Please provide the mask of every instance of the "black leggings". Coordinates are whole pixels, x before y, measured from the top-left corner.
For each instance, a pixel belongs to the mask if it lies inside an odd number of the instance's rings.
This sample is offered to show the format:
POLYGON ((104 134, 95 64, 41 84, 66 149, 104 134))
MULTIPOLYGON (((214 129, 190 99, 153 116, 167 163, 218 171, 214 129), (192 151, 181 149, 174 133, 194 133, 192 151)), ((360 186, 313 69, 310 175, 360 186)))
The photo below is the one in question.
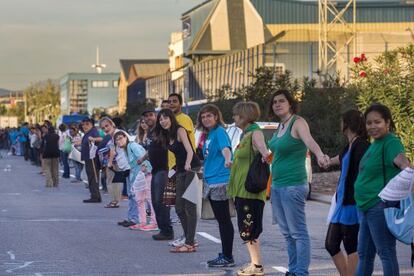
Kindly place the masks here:
POLYGON ((340 248, 341 242, 343 242, 346 253, 349 255, 356 252, 357 250, 358 233, 359 229, 359 224, 350 225, 346 225, 338 223, 330 223, 329 226, 326 237, 325 246, 326 249, 332 257, 339 253, 341 249, 340 248))
POLYGON ((220 236, 222 243, 222 254, 228 258, 232 258, 233 245, 234 235, 234 230, 230 215, 229 206, 229 200, 217 201, 209 199, 215 217, 218 222, 219 226, 220 236))

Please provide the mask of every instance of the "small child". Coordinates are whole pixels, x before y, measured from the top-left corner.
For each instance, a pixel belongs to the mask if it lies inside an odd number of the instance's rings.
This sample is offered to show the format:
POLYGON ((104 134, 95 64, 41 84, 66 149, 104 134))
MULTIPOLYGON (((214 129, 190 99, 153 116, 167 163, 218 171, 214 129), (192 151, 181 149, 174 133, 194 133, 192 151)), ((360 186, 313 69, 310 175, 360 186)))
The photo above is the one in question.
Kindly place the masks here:
POLYGON ((129 227, 132 230, 153 231, 158 230, 158 228, 155 217, 155 213, 151 201, 151 177, 152 179, 151 171, 151 167, 150 162, 146 161, 142 164, 141 168, 136 177, 131 188, 133 193, 135 193, 135 198, 137 202, 139 219, 140 223, 129 227), (148 224, 147 221, 146 202, 150 210, 150 214, 148 224))

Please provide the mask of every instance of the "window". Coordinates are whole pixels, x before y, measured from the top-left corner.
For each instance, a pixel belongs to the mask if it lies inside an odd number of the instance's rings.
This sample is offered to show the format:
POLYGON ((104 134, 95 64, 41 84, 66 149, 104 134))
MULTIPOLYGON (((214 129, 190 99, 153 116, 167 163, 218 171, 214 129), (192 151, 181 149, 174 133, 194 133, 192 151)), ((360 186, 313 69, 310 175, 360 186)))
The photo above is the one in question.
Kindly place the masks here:
POLYGON ((270 63, 266 63, 265 66, 269 68, 273 68, 274 66, 276 75, 280 76, 281 75, 285 74, 285 64, 283 63, 275 63, 277 64, 270 63))
POLYGON ((109 82, 107 81, 92 81, 92 87, 95 88, 102 88, 109 87, 109 82))
POLYGON ((118 81, 119 80, 113 80, 112 82, 112 86, 115 88, 117 88, 119 84, 118 81))

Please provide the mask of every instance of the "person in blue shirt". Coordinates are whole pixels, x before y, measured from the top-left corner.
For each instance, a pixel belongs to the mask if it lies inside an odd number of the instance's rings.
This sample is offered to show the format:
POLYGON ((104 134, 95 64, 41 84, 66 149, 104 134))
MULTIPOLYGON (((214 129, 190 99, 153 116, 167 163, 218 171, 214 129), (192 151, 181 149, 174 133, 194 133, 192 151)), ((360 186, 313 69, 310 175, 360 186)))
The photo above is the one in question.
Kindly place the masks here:
POLYGON ((222 244, 222 252, 218 254, 217 258, 207 262, 209 267, 231 267, 235 265, 232 253, 233 249, 234 230, 230 215, 229 204, 229 200, 226 193, 226 189, 230 176, 230 169, 232 162, 231 141, 225 130, 221 112, 216 105, 208 104, 202 107, 198 115, 198 125, 207 136, 203 146, 204 168, 204 189, 203 196, 210 201, 214 215, 219 224, 220 236, 222 244))
POLYGON ((351 110, 343 114, 342 119, 342 133, 346 136, 348 143, 339 155, 330 159, 329 165, 340 165, 341 173, 336 192, 336 205, 329 222, 329 226, 326 237, 325 246, 332 258, 337 268, 340 275, 355 275, 358 262, 357 246, 359 227, 359 223, 358 212, 354 196, 354 184, 358 175, 360 162, 363 156, 369 147, 363 114, 356 110, 351 110), (346 255, 341 251, 341 242, 343 243, 346 255))

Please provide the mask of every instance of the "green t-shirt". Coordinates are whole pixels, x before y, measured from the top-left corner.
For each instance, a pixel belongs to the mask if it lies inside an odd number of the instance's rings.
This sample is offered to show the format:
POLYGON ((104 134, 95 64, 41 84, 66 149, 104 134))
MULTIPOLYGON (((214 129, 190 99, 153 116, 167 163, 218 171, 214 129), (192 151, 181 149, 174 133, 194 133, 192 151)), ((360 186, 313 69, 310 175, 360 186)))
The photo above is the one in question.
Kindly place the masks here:
POLYGON ((256 199, 260 200, 265 201, 266 197, 266 190, 257 194, 246 191, 245 187, 245 183, 246 179, 250 166, 250 165, 253 160, 256 153, 253 151, 252 144, 252 136, 254 131, 261 131, 259 126, 256 124, 251 124, 245 131, 243 139, 240 142, 234 154, 234 156, 229 182, 227 186, 227 195, 232 198, 238 197, 246 199, 256 199))
POLYGON ((359 173, 356 181, 354 185, 355 191, 354 195, 356 201, 357 207, 363 211, 365 211, 374 206, 380 201, 378 195, 388 181, 400 172, 399 168, 395 166, 393 162, 396 156, 404 152, 404 148, 399 138, 394 135, 391 132, 384 137, 373 142, 360 161, 359 173), (385 184, 384 181, 384 175, 385 177, 385 184))

